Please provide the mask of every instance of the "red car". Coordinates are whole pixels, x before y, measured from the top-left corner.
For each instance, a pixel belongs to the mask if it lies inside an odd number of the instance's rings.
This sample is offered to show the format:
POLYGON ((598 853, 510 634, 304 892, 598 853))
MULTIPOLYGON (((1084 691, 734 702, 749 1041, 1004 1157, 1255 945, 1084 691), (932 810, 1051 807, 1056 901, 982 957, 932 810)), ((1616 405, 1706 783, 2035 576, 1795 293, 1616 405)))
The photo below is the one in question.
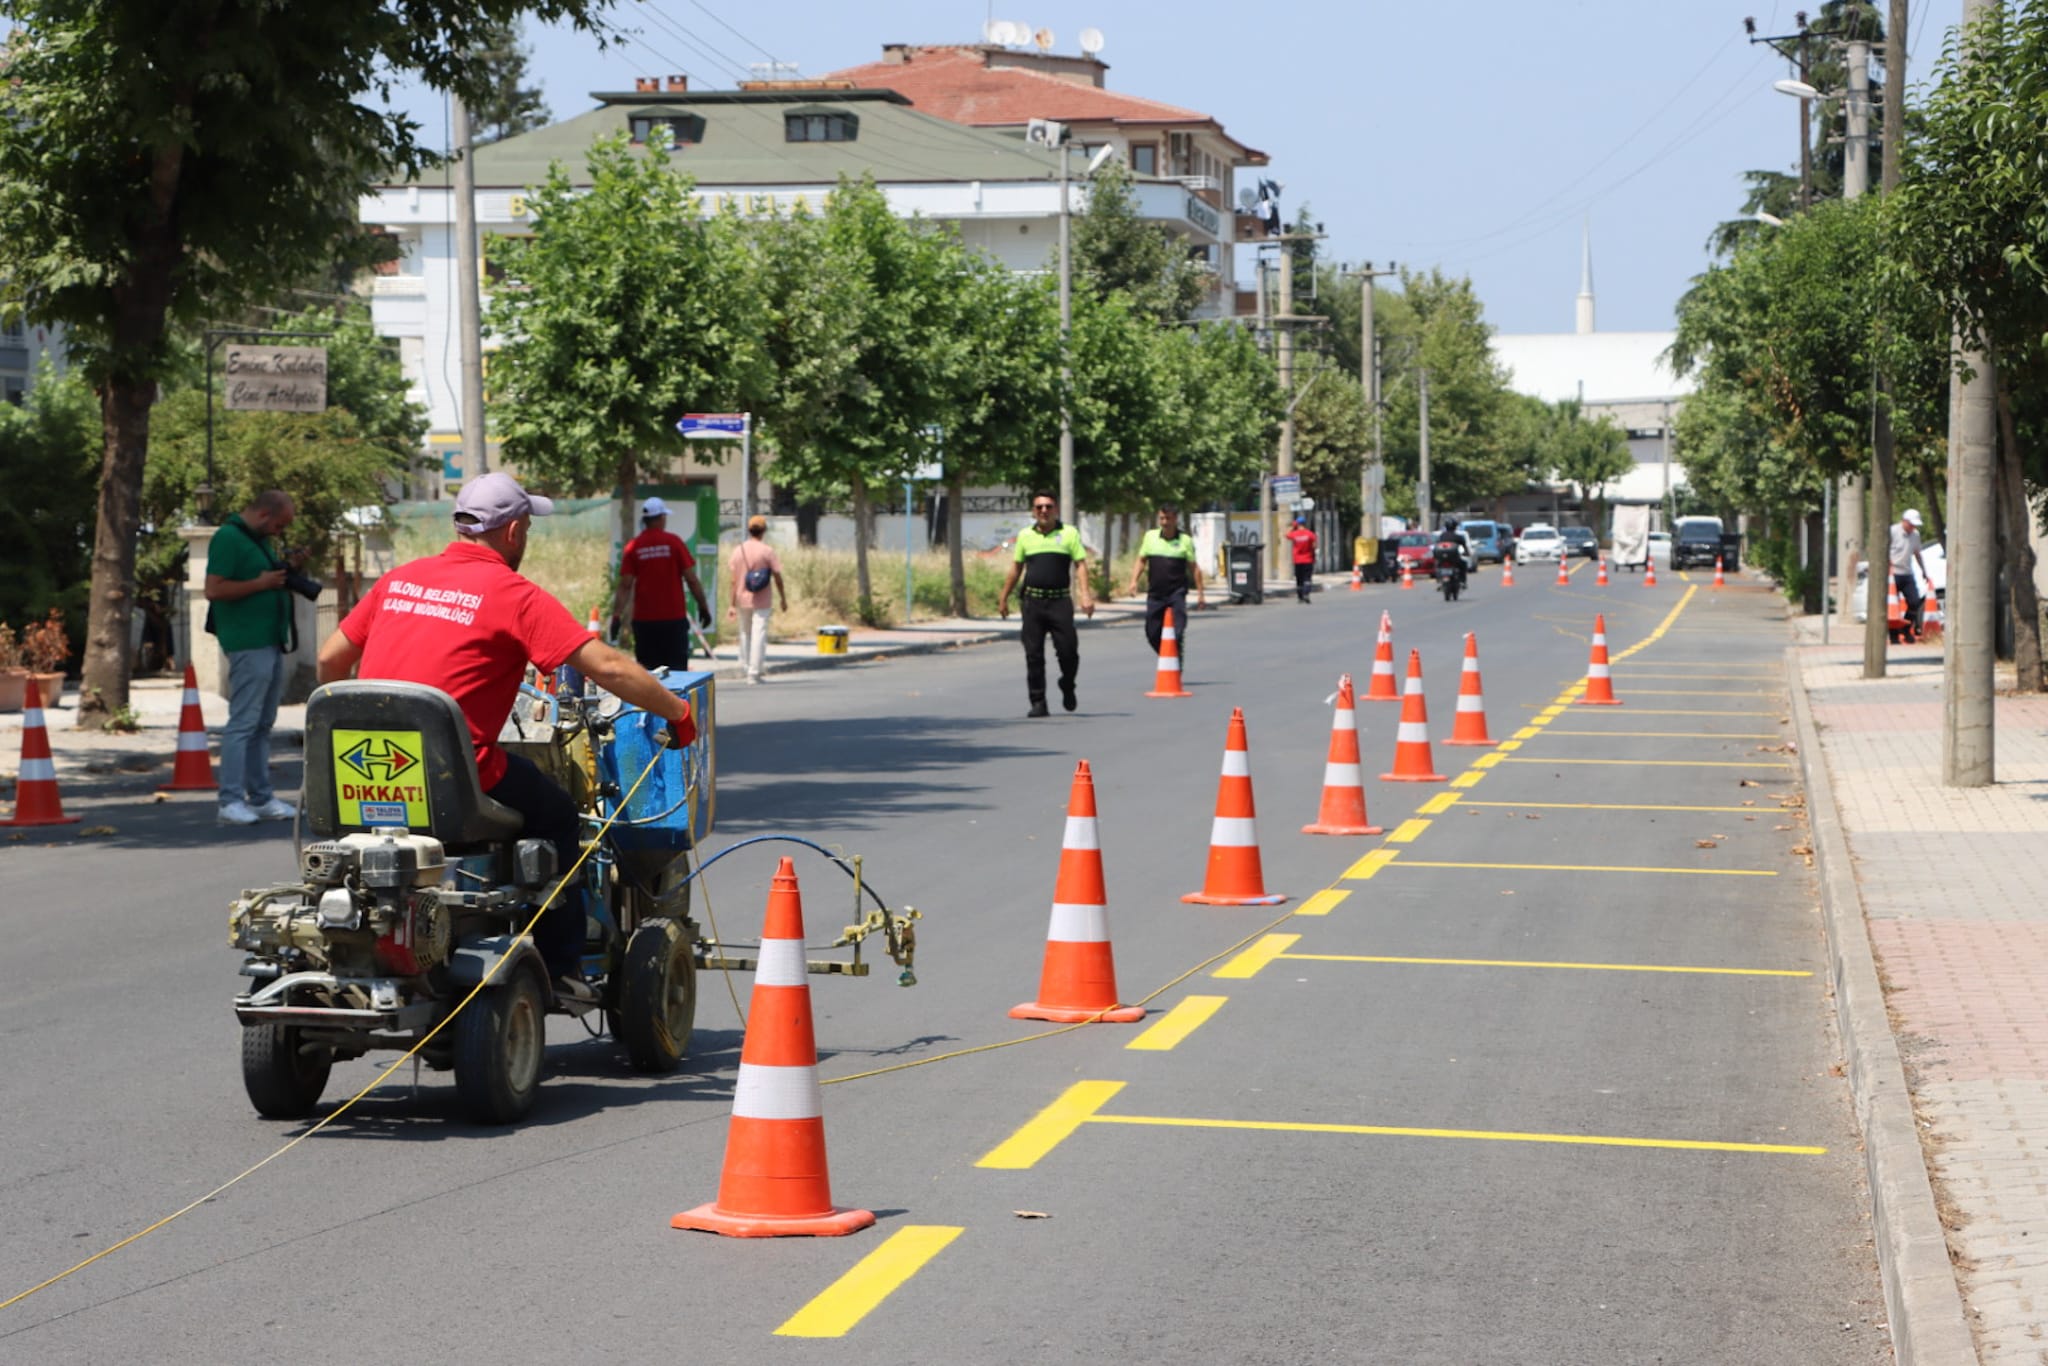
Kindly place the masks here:
POLYGON ((1433 569, 1433 553, 1434 537, 1431 533, 1410 531, 1399 536, 1396 551, 1398 562, 1408 567, 1413 574, 1428 577, 1433 569))

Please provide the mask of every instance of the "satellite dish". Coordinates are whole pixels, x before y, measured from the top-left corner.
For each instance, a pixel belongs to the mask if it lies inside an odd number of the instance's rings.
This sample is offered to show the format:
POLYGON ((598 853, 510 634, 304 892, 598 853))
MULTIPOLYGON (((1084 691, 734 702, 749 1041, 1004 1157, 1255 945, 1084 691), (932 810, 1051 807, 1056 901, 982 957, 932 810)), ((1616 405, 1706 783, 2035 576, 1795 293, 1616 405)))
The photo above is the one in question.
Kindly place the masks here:
POLYGON ((990 44, 1002 44, 1005 26, 1002 21, 991 20, 985 22, 983 32, 984 42, 990 44))
POLYGON ((1104 36, 1099 28, 1089 27, 1081 31, 1078 39, 1081 50, 1085 53, 1092 56, 1100 52, 1104 44, 1104 36))
POLYGON ((1054 45, 1055 41, 1054 32, 1049 28, 1041 28, 1036 33, 1034 39, 1036 46, 1043 52, 1049 52, 1054 45))
POLYGON ((1247 187, 1240 191, 1238 198, 1239 207, 1246 212, 1253 211, 1258 201, 1258 195, 1254 189, 1247 187))
POLYGON ((1030 29, 1027 24, 1017 21, 1002 21, 1005 29, 1004 43, 1008 46, 1022 46, 1030 42, 1030 29))

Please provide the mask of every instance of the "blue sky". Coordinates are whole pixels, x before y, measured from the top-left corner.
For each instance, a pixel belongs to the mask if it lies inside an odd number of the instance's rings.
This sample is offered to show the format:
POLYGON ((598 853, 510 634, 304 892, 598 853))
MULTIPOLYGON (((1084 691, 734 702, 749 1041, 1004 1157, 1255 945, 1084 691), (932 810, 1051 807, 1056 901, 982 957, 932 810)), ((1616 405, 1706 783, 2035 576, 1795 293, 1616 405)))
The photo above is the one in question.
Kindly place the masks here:
MULTIPOLYGON (((633 77, 686 70, 694 88, 728 88, 769 56, 815 74, 877 58, 883 42, 976 42, 988 16, 1053 30, 1056 51, 1075 53, 1081 28, 1102 30, 1110 89, 1194 108, 1214 116, 1240 141, 1270 153, 1288 216, 1305 200, 1325 227, 1332 259, 1432 266, 1472 278, 1492 324, 1508 332, 1570 331, 1579 283, 1580 228, 1591 225, 1600 331, 1667 329, 1675 301, 1708 260, 1703 244, 1714 223, 1739 208, 1744 169, 1791 166, 1797 158, 1797 102, 1770 89, 1786 63, 1743 37, 1742 18, 1753 14, 1762 33, 1790 32, 1797 4, 1762 0, 1553 0, 1546 4, 1477 0, 1458 6, 1356 0, 1267 7, 1207 0, 1141 4, 1121 0, 903 0, 880 6, 801 0, 740 6, 724 0, 620 0, 611 22, 635 35, 605 48, 583 34, 532 27, 533 66, 557 119, 587 109, 590 90, 631 88, 633 77)), ((1909 74, 1925 80, 1962 0, 1914 0, 1909 74)), ((440 100, 420 93, 407 106, 431 130, 442 126, 440 100)))

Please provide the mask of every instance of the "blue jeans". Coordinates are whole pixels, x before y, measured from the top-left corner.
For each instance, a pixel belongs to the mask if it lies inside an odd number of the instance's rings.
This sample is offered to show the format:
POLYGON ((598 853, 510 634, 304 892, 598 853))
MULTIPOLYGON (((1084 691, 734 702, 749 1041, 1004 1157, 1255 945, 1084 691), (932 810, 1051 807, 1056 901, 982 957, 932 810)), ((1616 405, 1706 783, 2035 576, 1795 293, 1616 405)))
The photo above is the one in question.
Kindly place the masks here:
POLYGON ((275 798, 269 772, 269 742, 285 681, 283 651, 275 646, 228 653, 230 715, 222 735, 218 772, 218 800, 222 805, 239 800, 258 807, 275 798))

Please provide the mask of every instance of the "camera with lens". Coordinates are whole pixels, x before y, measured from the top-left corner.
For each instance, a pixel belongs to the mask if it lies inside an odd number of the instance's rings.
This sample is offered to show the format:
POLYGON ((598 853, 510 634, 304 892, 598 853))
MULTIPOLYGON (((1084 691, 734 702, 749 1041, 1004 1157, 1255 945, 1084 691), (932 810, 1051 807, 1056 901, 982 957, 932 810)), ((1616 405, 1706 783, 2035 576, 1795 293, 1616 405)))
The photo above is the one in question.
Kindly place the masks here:
POLYGON ((317 601, 323 590, 323 586, 319 581, 296 569, 286 569, 285 586, 291 591, 310 601, 317 601))

